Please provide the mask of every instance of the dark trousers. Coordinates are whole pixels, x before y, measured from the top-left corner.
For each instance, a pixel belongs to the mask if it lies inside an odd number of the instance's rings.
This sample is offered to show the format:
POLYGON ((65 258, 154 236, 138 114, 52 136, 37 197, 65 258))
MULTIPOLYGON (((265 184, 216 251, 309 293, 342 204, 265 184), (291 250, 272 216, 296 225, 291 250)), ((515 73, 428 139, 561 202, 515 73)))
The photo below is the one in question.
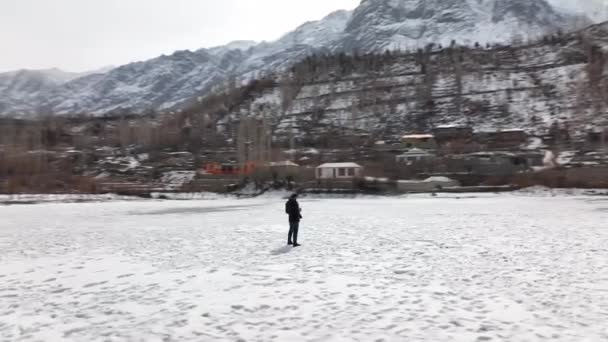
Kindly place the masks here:
POLYGON ((290 226, 288 238, 288 242, 290 243, 297 244, 298 234, 299 226, 299 222, 297 221, 293 221, 295 222, 290 222, 290 226))

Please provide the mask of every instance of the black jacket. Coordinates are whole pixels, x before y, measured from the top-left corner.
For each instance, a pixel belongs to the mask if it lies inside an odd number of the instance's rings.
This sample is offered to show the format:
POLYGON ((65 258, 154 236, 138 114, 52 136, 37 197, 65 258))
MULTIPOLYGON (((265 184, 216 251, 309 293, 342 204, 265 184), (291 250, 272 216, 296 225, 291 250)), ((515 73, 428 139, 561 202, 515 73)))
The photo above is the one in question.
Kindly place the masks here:
POLYGON ((289 216, 289 222, 299 222, 302 218, 301 214, 301 210, 297 201, 297 200, 293 199, 289 199, 286 204, 285 206, 285 210, 286 212, 289 216))

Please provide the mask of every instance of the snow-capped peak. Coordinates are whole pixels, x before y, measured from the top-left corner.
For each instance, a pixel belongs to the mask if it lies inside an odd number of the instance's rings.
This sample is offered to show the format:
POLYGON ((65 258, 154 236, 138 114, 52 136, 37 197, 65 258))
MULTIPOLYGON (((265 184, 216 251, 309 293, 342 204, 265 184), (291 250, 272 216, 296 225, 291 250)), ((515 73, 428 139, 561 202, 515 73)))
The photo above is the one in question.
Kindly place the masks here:
POLYGON ((340 38, 340 36, 344 31, 348 22, 352 15, 352 11, 340 10, 330 14, 321 20, 308 22, 302 25, 295 30, 285 35, 275 43, 279 45, 309 45, 315 47, 322 47, 340 38))
POLYGON ((240 40, 236 41, 233 41, 225 45, 219 46, 214 47, 207 49, 210 53, 215 54, 221 54, 225 53, 229 51, 236 50, 245 51, 259 44, 259 42, 248 40, 240 40))

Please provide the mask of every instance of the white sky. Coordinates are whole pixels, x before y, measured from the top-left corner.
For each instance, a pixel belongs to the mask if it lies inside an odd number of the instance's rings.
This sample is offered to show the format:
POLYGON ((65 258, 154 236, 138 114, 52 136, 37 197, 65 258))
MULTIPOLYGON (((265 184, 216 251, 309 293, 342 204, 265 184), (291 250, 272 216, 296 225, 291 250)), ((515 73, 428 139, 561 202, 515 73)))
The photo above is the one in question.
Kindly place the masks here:
POLYGON ((274 40, 307 21, 320 19, 335 10, 355 8, 361 0, 134 0, 0 0, 0 71, 14 70, 23 68, 34 69, 57 67, 69 71, 84 71, 110 65, 119 65, 134 61, 147 59, 185 49, 196 49, 224 44, 234 40, 274 40))
MULTIPOLYGON (((308 20, 320 19, 334 10, 355 8, 361 0, 0 0, 0 71, 14 70, 23 68, 34 69, 57 67, 69 71, 84 71, 110 65, 119 65, 134 61, 147 59, 185 49, 196 49, 224 44, 234 40, 274 40, 308 20)), ((608 0, 549 0, 568 8, 596 8, 608 0)))

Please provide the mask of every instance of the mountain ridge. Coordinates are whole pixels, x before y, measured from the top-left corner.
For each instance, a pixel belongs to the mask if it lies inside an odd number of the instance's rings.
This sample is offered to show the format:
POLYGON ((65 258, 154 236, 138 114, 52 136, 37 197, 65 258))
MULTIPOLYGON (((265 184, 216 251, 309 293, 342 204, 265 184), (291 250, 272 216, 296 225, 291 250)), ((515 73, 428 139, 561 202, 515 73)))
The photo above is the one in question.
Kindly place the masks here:
POLYGON ((79 114, 100 115, 123 112, 136 113, 171 110, 195 97, 208 92, 232 78, 250 79, 260 73, 284 69, 315 52, 368 52, 421 47, 431 42, 449 44, 453 39, 467 44, 492 42, 503 43, 531 31, 557 30, 553 23, 562 23, 566 16, 554 9, 544 0, 537 0, 531 5, 525 0, 364 0, 354 11, 336 11, 317 21, 307 22, 273 42, 236 41, 223 46, 193 51, 177 51, 173 54, 120 66, 102 74, 88 75, 60 83, 47 80, 30 81, 0 80, 0 113, 25 116, 42 111, 58 114, 79 114), (505 32, 516 31, 515 35, 496 36, 494 32, 505 32), (20 87, 17 91, 6 91, 20 87))

